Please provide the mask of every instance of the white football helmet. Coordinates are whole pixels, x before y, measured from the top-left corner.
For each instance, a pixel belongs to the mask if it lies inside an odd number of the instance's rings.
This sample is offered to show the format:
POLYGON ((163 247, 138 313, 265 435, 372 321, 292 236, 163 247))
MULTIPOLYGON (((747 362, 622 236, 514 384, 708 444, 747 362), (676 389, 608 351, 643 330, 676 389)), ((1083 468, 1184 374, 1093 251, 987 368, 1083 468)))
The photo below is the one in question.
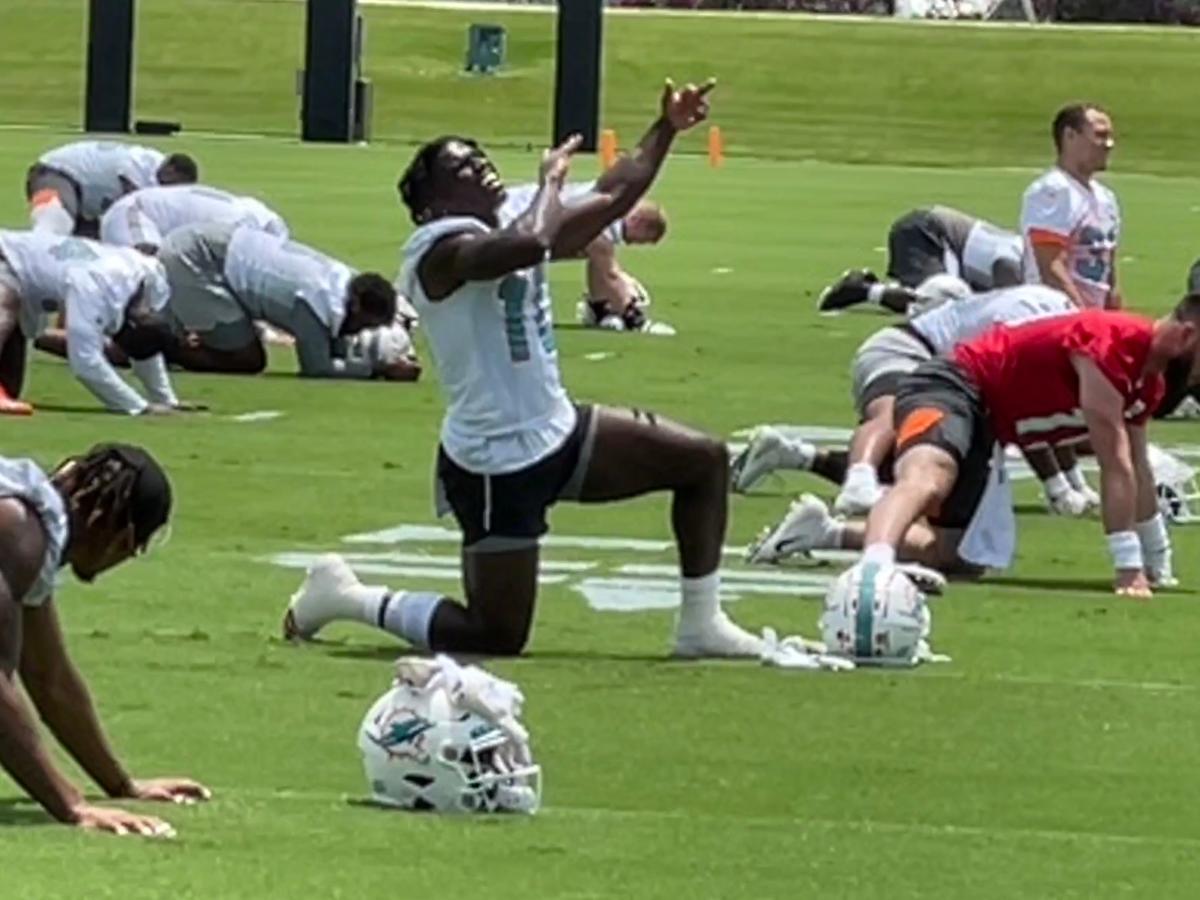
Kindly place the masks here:
POLYGON ((411 334, 406 326, 398 321, 390 325, 364 329, 350 338, 346 346, 347 359, 368 362, 374 372, 414 355, 411 334))
POLYGON ((931 615, 923 595, 910 578, 894 565, 860 562, 840 575, 828 591, 819 625, 824 643, 832 653, 852 659, 861 664, 892 665, 914 665, 919 661, 931 628, 931 615))
POLYGON ((909 305, 907 315, 912 318, 929 311, 945 303, 967 299, 973 295, 969 284, 959 277, 946 273, 942 273, 928 277, 915 290, 918 299, 909 305))
POLYGON ((1148 447, 1148 456, 1154 477, 1160 510, 1167 520, 1176 524, 1186 524, 1200 521, 1200 487, 1196 483, 1197 471, 1178 457, 1151 443, 1148 447))
POLYGON ((397 677, 392 688, 374 703, 360 725, 358 741, 372 798, 380 804, 397 808, 448 813, 536 812, 541 802, 541 768, 532 762, 527 732, 518 720, 523 697, 517 687, 473 666, 462 666, 440 655, 435 659, 403 658, 397 662, 397 677))

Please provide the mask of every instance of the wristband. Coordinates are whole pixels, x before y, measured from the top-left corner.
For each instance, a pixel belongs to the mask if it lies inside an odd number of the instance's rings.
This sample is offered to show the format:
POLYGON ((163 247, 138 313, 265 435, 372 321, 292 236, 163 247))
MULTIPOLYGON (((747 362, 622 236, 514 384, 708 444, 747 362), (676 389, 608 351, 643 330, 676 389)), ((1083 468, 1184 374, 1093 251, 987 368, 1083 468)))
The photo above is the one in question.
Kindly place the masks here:
POLYGON ((1137 532, 1131 530, 1109 533, 1107 537, 1108 547, 1116 570, 1142 570, 1144 563, 1141 543, 1137 532))
POLYGON ((1167 527, 1163 516, 1159 513, 1135 526, 1137 535, 1144 554, 1149 555, 1163 552, 1169 549, 1171 544, 1167 527))

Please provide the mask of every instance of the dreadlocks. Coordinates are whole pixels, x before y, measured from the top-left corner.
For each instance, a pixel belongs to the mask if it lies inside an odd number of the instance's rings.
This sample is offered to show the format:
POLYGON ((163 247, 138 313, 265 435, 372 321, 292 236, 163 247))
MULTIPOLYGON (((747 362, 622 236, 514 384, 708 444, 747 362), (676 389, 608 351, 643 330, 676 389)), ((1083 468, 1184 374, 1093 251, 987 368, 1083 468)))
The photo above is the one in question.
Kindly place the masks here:
POLYGON ((409 210, 412 221, 416 224, 422 224, 428 220, 431 213, 429 206, 431 202, 432 184, 435 177, 437 161, 444 147, 451 142, 459 142, 474 148, 478 147, 477 141, 453 135, 445 135, 423 145, 417 152, 412 161, 402 176, 397 186, 402 200, 409 210))
POLYGON ((98 444, 82 456, 69 459, 59 470, 74 473, 74 483, 68 496, 85 528, 99 528, 116 533, 132 525, 136 547, 144 547, 154 532, 166 522, 171 508, 171 490, 165 474, 154 458, 140 448, 122 444, 98 444))

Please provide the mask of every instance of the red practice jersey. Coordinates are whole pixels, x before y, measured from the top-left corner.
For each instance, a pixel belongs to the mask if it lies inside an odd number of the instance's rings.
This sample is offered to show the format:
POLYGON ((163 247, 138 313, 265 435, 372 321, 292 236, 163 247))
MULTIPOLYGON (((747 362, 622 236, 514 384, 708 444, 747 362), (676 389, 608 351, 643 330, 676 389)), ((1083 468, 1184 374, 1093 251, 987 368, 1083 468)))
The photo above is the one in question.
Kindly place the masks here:
POLYGON ((999 326, 955 349, 954 360, 980 389, 996 439, 1006 444, 1034 447, 1077 441, 1088 433, 1079 401, 1079 380, 1071 358, 1076 355, 1090 358, 1122 395, 1127 422, 1143 425, 1158 406, 1166 389, 1162 374, 1144 375, 1155 323, 1133 314, 1086 309, 1078 314, 1043 319, 1016 326, 999 326))

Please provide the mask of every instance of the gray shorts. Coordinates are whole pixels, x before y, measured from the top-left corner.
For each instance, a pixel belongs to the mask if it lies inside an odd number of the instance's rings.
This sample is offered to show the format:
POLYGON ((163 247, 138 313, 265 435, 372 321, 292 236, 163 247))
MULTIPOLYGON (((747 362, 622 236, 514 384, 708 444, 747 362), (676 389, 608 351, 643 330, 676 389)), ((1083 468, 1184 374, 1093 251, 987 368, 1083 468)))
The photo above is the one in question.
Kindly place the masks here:
POLYGON ((224 278, 224 268, 226 231, 220 227, 198 226, 177 229, 169 234, 159 249, 158 257, 165 267, 170 285, 171 295, 168 310, 177 334, 194 333, 205 347, 221 351, 236 351, 260 341, 252 318, 228 286, 224 278))
POLYGON ((71 216, 75 223, 74 235, 94 238, 98 236, 98 221, 81 217, 80 212, 82 201, 80 188, 75 179, 60 170, 36 162, 27 172, 26 185, 26 199, 32 202, 37 194, 47 191, 53 192, 66 212, 71 216))
POLYGON ((860 345, 851 363, 852 397, 861 421, 866 418, 866 409, 875 400, 883 396, 893 396, 901 378, 912 372, 922 363, 935 357, 933 350, 911 328, 902 325, 885 328, 872 335, 860 345))

